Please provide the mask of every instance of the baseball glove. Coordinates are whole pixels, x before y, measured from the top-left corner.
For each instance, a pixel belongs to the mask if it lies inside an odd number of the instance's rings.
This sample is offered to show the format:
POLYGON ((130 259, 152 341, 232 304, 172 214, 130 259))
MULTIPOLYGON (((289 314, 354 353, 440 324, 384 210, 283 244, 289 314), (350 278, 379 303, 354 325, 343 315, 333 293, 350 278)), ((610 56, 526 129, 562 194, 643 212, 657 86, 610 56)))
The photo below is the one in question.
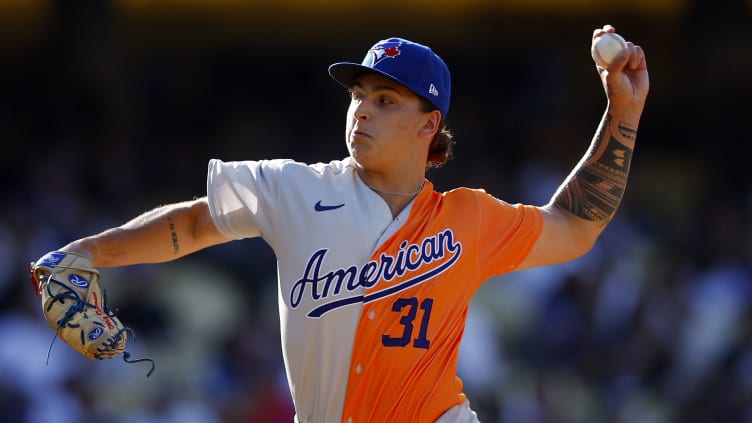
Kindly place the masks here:
POLYGON ((71 347, 88 358, 97 360, 113 358, 121 354, 126 362, 150 361, 152 365, 147 377, 154 371, 154 362, 149 359, 130 360, 130 354, 125 350, 129 332, 133 336, 132 330, 123 326, 121 322, 107 306, 105 296, 99 285, 100 272, 93 267, 87 258, 68 252, 53 251, 48 253, 35 262, 30 264, 30 280, 35 289, 35 296, 41 293, 44 318, 57 336, 61 338, 71 347))

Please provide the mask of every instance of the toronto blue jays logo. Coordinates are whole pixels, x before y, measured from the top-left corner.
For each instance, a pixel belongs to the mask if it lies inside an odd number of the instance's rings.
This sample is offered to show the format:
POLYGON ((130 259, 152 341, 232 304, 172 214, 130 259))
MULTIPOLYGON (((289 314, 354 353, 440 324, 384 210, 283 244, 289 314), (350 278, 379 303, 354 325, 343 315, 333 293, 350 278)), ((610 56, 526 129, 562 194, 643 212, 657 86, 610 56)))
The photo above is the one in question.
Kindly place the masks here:
POLYGON ((376 45, 369 50, 362 64, 369 67, 373 67, 383 60, 398 57, 401 53, 400 48, 401 42, 387 42, 376 45))
POLYGON ((317 318, 332 310, 358 303, 367 303, 391 296, 417 285, 424 283, 443 273, 453 266, 461 256, 462 244, 454 240, 454 233, 448 228, 432 236, 428 236, 418 243, 410 243, 406 240, 402 241, 395 256, 382 252, 377 259, 371 260, 360 266, 355 265, 323 272, 322 267, 329 249, 319 249, 309 259, 302 277, 293 284, 289 297, 291 307, 296 310, 306 294, 316 303, 322 303, 311 310, 306 316, 317 318), (380 282, 386 282, 385 287, 365 295, 352 293, 362 288, 371 288, 380 282), (387 284, 396 278, 408 277, 393 285, 387 284), (437 262, 441 264, 428 269, 422 266, 437 262), (326 301, 331 296, 341 297, 333 301, 326 301))

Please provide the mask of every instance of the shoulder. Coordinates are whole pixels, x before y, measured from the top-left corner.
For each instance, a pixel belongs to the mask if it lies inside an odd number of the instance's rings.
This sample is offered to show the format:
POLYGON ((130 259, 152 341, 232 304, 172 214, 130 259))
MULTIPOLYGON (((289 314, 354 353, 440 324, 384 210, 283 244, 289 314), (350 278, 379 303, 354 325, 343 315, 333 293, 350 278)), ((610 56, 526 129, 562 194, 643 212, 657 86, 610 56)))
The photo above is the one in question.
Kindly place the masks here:
POLYGON ((212 173, 217 173, 223 171, 229 172, 238 171, 249 171, 253 173, 260 172, 269 173, 323 175, 324 174, 341 174, 353 169, 353 165, 351 161, 347 159, 341 160, 334 160, 327 163, 319 163, 311 164, 290 159, 281 158, 277 159, 251 160, 229 161, 224 161, 220 159, 211 159, 209 162, 209 168, 212 173))
POLYGON ((475 203, 480 203, 488 201, 498 202, 504 204, 508 204, 502 200, 499 199, 488 193, 483 189, 460 187, 441 193, 445 201, 457 201, 461 202, 472 201, 475 203))
POLYGON ((340 174, 352 172, 354 169, 354 162, 349 158, 341 160, 334 160, 327 163, 319 162, 321 163, 309 164, 297 163, 297 165, 302 166, 315 173, 322 174, 340 174))
POLYGON ((536 219, 540 218, 540 212, 536 206, 520 203, 510 203, 504 200, 498 198, 482 189, 461 187, 442 193, 442 202, 447 206, 462 209, 467 213, 474 212, 482 214, 511 217, 517 215, 522 215, 533 214, 536 219))

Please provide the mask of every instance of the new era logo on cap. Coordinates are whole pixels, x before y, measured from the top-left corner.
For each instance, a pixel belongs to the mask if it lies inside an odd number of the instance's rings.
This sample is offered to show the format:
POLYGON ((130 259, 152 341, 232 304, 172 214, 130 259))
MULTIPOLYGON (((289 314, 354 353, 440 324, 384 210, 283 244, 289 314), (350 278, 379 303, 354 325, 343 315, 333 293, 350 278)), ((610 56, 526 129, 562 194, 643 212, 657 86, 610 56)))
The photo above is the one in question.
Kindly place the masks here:
POLYGON ((372 72, 391 79, 405 86, 434 105, 445 117, 449 109, 451 88, 451 80, 448 68, 443 60, 427 46, 400 38, 390 38, 378 42, 367 52, 361 63, 343 62, 333 64, 328 68, 331 77, 344 86, 350 88, 354 85, 355 79, 362 74, 372 72))
POLYGON ((429 91, 429 93, 435 96, 438 96, 439 94, 437 89, 434 84, 430 84, 429 91))

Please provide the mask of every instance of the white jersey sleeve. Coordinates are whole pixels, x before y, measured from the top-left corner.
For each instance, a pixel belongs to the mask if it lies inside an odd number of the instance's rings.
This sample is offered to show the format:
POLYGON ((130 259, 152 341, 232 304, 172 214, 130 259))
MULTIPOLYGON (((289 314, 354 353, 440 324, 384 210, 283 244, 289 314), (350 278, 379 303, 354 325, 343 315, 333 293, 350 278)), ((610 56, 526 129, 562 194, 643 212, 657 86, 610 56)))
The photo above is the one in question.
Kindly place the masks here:
POLYGON ((239 239, 260 236, 267 238, 273 237, 274 219, 273 211, 276 207, 280 171, 288 160, 281 160, 225 162, 213 158, 208 164, 207 193, 211 216, 218 230, 224 235, 233 239, 239 239))

